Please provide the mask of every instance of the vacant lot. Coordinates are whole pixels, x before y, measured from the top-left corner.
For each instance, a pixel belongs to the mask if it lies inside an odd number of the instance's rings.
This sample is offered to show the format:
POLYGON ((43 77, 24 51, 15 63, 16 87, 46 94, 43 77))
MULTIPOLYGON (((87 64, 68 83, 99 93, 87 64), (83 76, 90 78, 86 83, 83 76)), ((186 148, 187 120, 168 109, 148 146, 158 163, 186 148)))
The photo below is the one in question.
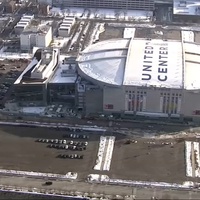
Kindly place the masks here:
MULTIPOLYGON (((153 181, 176 182, 181 182, 186 180, 185 173, 184 147, 184 142, 174 143, 172 146, 170 145, 163 144, 164 141, 157 140, 153 144, 154 140, 140 139, 136 141, 139 143, 124 144, 124 141, 117 141, 115 144, 111 168, 112 177, 126 179, 134 180, 153 181)), ((173 141, 166 141, 168 142, 175 142, 173 141)))

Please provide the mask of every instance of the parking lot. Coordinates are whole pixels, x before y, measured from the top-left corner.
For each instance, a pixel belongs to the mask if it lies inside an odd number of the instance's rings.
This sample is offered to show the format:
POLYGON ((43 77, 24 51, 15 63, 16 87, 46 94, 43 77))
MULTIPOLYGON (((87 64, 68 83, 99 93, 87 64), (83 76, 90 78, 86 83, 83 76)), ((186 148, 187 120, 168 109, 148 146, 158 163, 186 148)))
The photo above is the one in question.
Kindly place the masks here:
POLYGON ((0 103, 1 105, 5 103, 6 100, 14 98, 14 93, 12 93, 13 88, 13 84, 18 77, 28 64, 28 60, 22 59, 18 59, 20 60, 6 60, 0 61, 0 90, 1 88, 0 95, 0 103))
MULTIPOLYGON (((76 132, 68 130, 61 130, 49 128, 35 128, 4 126, 0 126, 0 167, 4 169, 9 169, 57 173, 65 174, 68 172, 78 172, 78 179, 85 179, 89 173, 90 174, 99 173, 99 171, 93 170, 96 162, 100 138, 100 133, 76 132)), ((110 171, 102 171, 101 174, 107 174, 109 177, 122 179, 150 181, 157 181, 181 183, 188 180, 185 174, 184 140, 177 140, 173 139, 167 140, 140 138, 124 138, 126 137, 118 134, 116 136, 111 164, 110 171)), ((108 135, 112 135, 110 132, 108 135)))
MULTIPOLYGON (((77 138, 72 138, 66 137, 66 134, 71 132, 64 130, 59 130, 39 128, 12 127, 7 126, 0 126, 0 167, 4 169, 10 169, 32 171, 46 172, 66 174, 68 172, 78 172, 80 178, 86 178, 89 173, 93 173, 92 166, 94 165, 98 148, 99 138, 99 134, 77 133, 79 135, 89 135, 89 139, 77 138), (78 146, 78 142, 84 143, 87 142, 86 149, 81 150, 61 148, 62 147, 66 147, 67 144, 69 147, 78 146), (84 156, 82 159, 65 158, 61 158, 60 155, 75 155, 75 154, 84 156), (38 141, 38 139, 44 139, 44 142, 38 141), (66 142, 60 144, 61 140, 66 142), (49 147, 51 144, 56 146, 49 147), (51 142, 52 138, 54 142, 51 142)), ((84 147, 86 145, 79 145, 82 146, 84 147)))

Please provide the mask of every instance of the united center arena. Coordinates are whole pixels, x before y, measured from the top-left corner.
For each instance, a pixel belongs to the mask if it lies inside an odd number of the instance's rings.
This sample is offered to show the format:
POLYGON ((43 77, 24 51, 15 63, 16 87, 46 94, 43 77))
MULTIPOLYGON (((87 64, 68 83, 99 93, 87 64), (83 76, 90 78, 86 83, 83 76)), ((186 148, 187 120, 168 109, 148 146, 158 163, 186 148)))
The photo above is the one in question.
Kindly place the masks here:
POLYGON ((92 45, 86 48, 78 57, 78 73, 81 77, 99 87, 86 88, 85 95, 85 108, 87 113, 101 112, 111 114, 117 113, 121 115, 148 116, 152 116, 178 118, 198 119, 200 115, 200 80, 199 76, 200 68, 200 52, 199 54, 200 45, 193 42, 188 42, 172 40, 148 39, 140 39, 132 38, 130 39, 115 39, 103 41, 92 45))

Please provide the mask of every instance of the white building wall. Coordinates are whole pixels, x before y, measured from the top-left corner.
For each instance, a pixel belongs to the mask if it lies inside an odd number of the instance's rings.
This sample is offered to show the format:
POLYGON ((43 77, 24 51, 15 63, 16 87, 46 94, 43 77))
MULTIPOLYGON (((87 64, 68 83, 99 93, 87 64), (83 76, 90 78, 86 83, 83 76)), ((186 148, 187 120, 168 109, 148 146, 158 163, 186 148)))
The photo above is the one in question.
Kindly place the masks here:
POLYGON ((20 46, 22 50, 29 50, 35 46, 36 46, 36 34, 23 34, 23 32, 20 36, 20 46))
POLYGON ((36 46, 39 47, 48 47, 50 44, 52 40, 52 28, 50 28, 48 32, 45 34, 37 34, 36 39, 36 46))
POLYGON ((103 92, 103 111, 112 113, 113 112, 123 112, 125 109, 125 93, 123 89, 124 88, 122 88, 104 87, 103 92))
POLYGON ((30 34, 29 41, 30 39, 30 49, 34 47, 35 45, 36 47, 36 34, 30 34))
POLYGON ((70 31, 70 29, 60 29, 59 27, 58 34, 60 37, 67 37, 69 35, 70 31))
POLYGON ((43 34, 37 34, 36 37, 36 46, 39 47, 46 47, 45 35, 43 34))
POLYGON ((45 38, 46 46, 49 46, 52 41, 53 36, 52 33, 52 27, 50 27, 49 31, 47 33, 45 38))
POLYGON ((191 91, 186 91, 185 89, 183 96, 183 98, 181 108, 181 114, 185 115, 183 116, 196 117, 200 117, 200 114, 198 115, 195 114, 196 111, 200 111, 200 91, 195 91, 197 92, 191 91))
POLYGON ((30 48, 30 35, 22 34, 20 36, 20 46, 22 50, 29 50, 30 48))

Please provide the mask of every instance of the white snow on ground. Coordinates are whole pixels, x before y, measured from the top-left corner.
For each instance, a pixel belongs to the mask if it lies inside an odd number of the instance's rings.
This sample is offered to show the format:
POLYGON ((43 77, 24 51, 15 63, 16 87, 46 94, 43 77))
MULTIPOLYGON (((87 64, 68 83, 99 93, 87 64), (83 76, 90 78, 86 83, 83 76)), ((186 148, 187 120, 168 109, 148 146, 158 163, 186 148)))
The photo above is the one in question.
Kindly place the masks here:
POLYGON ((55 38, 54 36, 53 41, 51 44, 51 47, 56 48, 60 48, 64 47, 64 44, 65 46, 68 42, 70 38, 55 38))
POLYGON ((89 42, 88 42, 86 46, 90 46, 93 42, 96 42, 94 41, 99 39, 99 33, 100 35, 99 30, 100 23, 97 23, 94 28, 90 38, 91 38, 89 42))
POLYGON ((91 38, 91 39, 88 44, 87 46, 91 45, 92 43, 98 41, 99 39, 99 35, 103 32, 105 31, 105 26, 104 28, 105 24, 106 23, 97 23, 94 29, 93 28, 93 32, 91 38))
POLYGON ((60 128, 68 128, 75 129, 73 130, 79 129, 87 131, 101 132, 101 133, 106 131, 106 129, 104 128, 99 127, 95 126, 82 126, 78 125, 76 126, 72 126, 68 124, 62 123, 45 123, 30 121, 23 121, 17 122, 19 121, 13 122, 5 122, 1 121, 0 124, 1 125, 5 125, 22 126, 26 126, 39 127, 43 127, 60 128))
POLYGON ((19 176, 40 178, 47 178, 63 180, 69 179, 73 179, 73 180, 77 179, 78 174, 76 173, 69 172, 65 175, 59 174, 46 173, 36 172, 20 171, 14 170, 8 170, 0 169, 0 174, 2 175, 19 176))
POLYGON ((135 34, 135 30, 137 29, 133 28, 124 28, 123 37, 124 38, 134 38, 135 34))
POLYGON ((87 131, 94 131, 101 132, 105 132, 106 130, 101 128, 95 127, 83 127, 80 129, 87 131))
POLYGON ((109 171, 110 169, 112 157, 114 146, 115 138, 114 136, 112 137, 107 137, 108 143, 106 154, 104 162, 103 169, 105 171, 109 171))
POLYGON ((197 142, 193 142, 194 146, 195 161, 195 177, 200 177, 200 158, 199 143, 197 142))
POLYGON ((74 16, 78 18, 84 18, 84 19, 88 18, 92 19, 96 18, 103 19, 110 19, 117 20, 115 19, 126 20, 138 20, 149 21, 151 16, 153 16, 153 12, 140 11, 136 10, 128 10, 128 11, 109 9, 94 9, 90 8, 86 9, 78 8, 73 8, 63 9, 53 7, 50 11, 50 15, 63 17, 66 16, 74 16))
POLYGON ((133 186, 151 187, 169 188, 172 189, 191 189, 193 186, 193 181, 190 185, 188 181, 186 185, 185 183, 183 184, 170 183, 162 182, 157 182, 139 181, 126 180, 116 179, 110 179, 108 176, 104 175, 91 174, 89 175, 88 176, 88 182, 93 183, 104 183, 112 185, 119 185, 130 186, 135 187, 133 186))
POLYGON ((22 54, 18 53, 4 52, 6 48, 4 46, 2 49, 1 47, 0 54, 0 60, 9 59, 29 59, 33 56, 31 54, 25 53, 20 53, 22 54))
POLYGON ((22 113, 28 113, 39 114, 44 113, 45 109, 45 107, 22 107, 21 110, 22 113))
POLYGON ((178 26, 162 26, 163 29, 174 30, 178 30, 193 31, 200 31, 200 27, 196 25, 192 26, 184 26, 186 27, 180 26, 182 27, 178 26))
POLYGON ((132 28, 155 28, 156 26, 157 25, 145 24, 141 24, 137 23, 139 24, 135 24, 123 23, 124 24, 120 23, 108 23, 108 26, 118 27, 122 27, 123 29, 123 27, 132 28))
POLYGON ((186 166, 186 176, 191 177, 192 177, 192 168, 191 153, 191 142, 187 141, 185 143, 185 152, 186 166))
POLYGON ((80 32, 76 32, 76 33, 72 40, 71 44, 73 44, 78 41, 78 39, 80 32))
POLYGON ((65 16, 73 16, 78 17, 78 18, 82 16, 84 12, 84 9, 82 8, 73 8, 60 10, 62 9, 54 7, 50 10, 50 14, 56 16, 54 15, 58 15, 62 17, 65 16))
POLYGON ((105 152, 106 144, 106 137, 102 136, 100 138, 99 148, 97 156, 96 165, 94 166, 94 170, 101 170, 103 161, 103 156, 105 152))
POLYGON ((194 32, 192 31, 181 31, 181 33, 182 41, 187 42, 194 42, 194 32))
POLYGON ((96 181, 99 182, 105 181, 109 181, 109 177, 106 175, 93 174, 89 174, 87 180, 90 182, 96 181))
POLYGON ((100 139, 99 148, 97 156, 96 165, 94 166, 94 170, 107 171, 111 170, 110 169, 110 168, 112 157, 114 147, 115 137, 113 136, 106 136, 108 137, 101 136, 100 139))

